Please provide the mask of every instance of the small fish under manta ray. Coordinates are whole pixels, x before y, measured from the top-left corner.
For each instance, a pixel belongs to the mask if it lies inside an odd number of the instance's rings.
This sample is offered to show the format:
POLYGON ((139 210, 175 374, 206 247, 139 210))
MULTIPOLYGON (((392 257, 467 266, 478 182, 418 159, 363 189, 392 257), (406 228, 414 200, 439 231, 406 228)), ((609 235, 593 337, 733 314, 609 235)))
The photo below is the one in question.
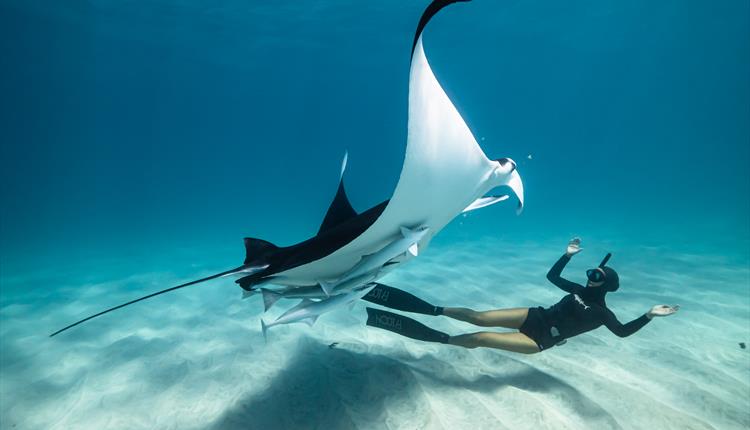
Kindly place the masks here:
POLYGON ((233 277, 245 292, 255 292, 263 283, 286 287, 288 297, 292 288, 301 288, 307 292, 316 291, 322 302, 302 302, 305 311, 285 319, 285 323, 296 322, 299 316, 309 322, 322 313, 360 297, 368 291, 369 285, 399 264, 409 260, 425 249, 434 235, 459 214, 489 206, 507 199, 508 195, 485 195, 496 187, 508 187, 518 198, 518 213, 523 209, 523 185, 514 161, 508 158, 492 160, 487 158, 459 113, 433 74, 424 52, 422 31, 433 16, 448 4, 470 0, 434 0, 426 9, 420 19, 413 41, 409 82, 408 130, 405 157, 399 180, 391 198, 361 213, 355 212, 346 195, 343 180, 346 163, 345 156, 337 192, 316 235, 309 239, 291 246, 279 247, 261 239, 244 238, 246 258, 240 267, 163 290, 108 309, 69 325, 49 335, 54 336, 77 325, 112 311, 149 298, 192 285, 223 277, 233 277))

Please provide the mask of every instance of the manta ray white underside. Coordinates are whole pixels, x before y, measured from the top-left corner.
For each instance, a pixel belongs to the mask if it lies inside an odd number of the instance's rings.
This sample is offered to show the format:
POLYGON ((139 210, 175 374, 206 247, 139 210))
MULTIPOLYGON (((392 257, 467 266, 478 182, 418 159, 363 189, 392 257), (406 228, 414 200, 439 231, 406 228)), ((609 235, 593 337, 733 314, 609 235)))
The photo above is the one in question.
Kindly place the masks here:
MULTIPOLYGON (((427 60, 421 34, 416 43, 412 57, 409 84, 408 136, 404 162, 398 183, 393 195, 382 214, 365 232, 343 247, 323 258, 276 274, 272 283, 280 285, 308 285, 315 280, 335 280, 352 267, 365 255, 373 254, 397 238, 401 227, 428 227, 430 232, 419 242, 420 252, 424 250, 433 236, 471 204, 493 188, 504 185, 510 187, 519 200, 519 210, 523 204, 523 184, 512 160, 497 161, 489 159, 484 153, 461 116, 437 80, 427 60)), ((402 261, 413 257, 407 253, 402 261)), ((497 198, 492 203, 505 199, 497 198)))

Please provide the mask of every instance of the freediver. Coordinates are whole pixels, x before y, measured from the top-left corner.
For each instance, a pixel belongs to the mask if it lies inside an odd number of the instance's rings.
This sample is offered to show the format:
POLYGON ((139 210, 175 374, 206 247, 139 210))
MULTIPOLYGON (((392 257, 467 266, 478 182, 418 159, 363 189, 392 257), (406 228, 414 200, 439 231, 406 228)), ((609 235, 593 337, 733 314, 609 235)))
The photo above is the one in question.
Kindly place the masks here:
POLYGON ((568 294, 556 304, 546 309, 541 307, 503 309, 484 311, 476 311, 468 308, 435 306, 409 293, 380 283, 363 299, 385 306, 404 311, 433 315, 442 315, 483 327, 501 327, 515 329, 519 331, 502 333, 486 331, 450 336, 405 316, 382 310, 368 307, 367 325, 388 330, 414 339, 460 346, 467 348, 487 347, 528 354, 537 353, 565 343, 567 339, 595 329, 603 325, 619 337, 627 337, 645 326, 652 318, 669 316, 678 311, 680 306, 656 305, 643 315, 625 324, 621 324, 605 303, 606 293, 617 291, 619 287, 618 273, 606 264, 612 254, 608 254, 597 267, 586 271, 587 282, 585 287, 561 277, 561 273, 571 258, 582 250, 579 238, 573 238, 568 244, 566 252, 552 267, 547 274, 547 279, 568 294))

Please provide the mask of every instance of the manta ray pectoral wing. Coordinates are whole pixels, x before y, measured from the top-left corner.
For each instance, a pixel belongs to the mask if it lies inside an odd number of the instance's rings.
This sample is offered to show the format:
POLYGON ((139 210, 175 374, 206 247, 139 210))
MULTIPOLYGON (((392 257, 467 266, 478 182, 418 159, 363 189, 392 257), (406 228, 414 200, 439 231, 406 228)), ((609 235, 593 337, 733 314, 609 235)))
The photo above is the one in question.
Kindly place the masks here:
POLYGON ((463 2, 467 2, 472 0, 434 0, 425 10, 422 15, 416 29, 412 49, 412 57, 416 47, 418 39, 426 25, 434 15, 444 7, 453 3, 463 2))
MULTIPOLYGON (((304 247, 304 253, 295 253, 294 264, 274 264, 258 278, 277 276, 282 285, 310 285, 323 280, 340 283, 327 291, 343 291, 344 274, 354 273, 353 269, 362 262, 362 255, 377 253, 390 240, 397 239, 400 226, 429 225, 430 231, 419 240, 418 253, 424 253, 433 237, 468 206, 497 186, 504 185, 510 172, 507 166, 496 172, 499 162, 491 160, 485 155, 467 124, 438 81, 425 54, 422 31, 434 15, 457 0, 435 0, 425 9, 415 33, 410 65, 406 149, 398 182, 390 199, 336 226, 342 232, 321 229, 321 233, 310 241, 317 246, 304 247), (336 246, 325 246, 325 253, 316 251, 330 242, 336 246)), ((410 243, 399 248, 405 262, 411 255, 406 251, 410 243)), ((344 201, 345 192, 341 185, 335 201, 344 201)), ((378 274, 395 265, 378 263, 378 274)), ((508 184, 516 192, 523 189, 519 181, 508 184)), ((327 214, 324 226, 332 225, 327 214)))
POLYGON ((335 227, 341 224, 347 220, 357 216, 357 212, 353 208, 349 200, 345 190, 344 181, 343 177, 346 169, 348 158, 348 151, 344 156, 342 163, 338 188, 335 196, 329 207, 318 231, 318 235, 335 227))
POLYGON ((341 182, 343 179, 344 173, 345 173, 348 161, 348 151, 345 151, 344 157, 343 157, 340 170, 340 176, 339 181, 341 182))

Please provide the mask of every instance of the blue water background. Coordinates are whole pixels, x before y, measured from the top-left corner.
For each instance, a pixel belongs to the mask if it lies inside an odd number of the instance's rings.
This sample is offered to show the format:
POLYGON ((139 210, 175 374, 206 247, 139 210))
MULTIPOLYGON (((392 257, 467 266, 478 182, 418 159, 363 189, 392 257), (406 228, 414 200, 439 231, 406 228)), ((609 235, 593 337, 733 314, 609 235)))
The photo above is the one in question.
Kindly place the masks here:
MULTIPOLYGON (((362 210, 389 197, 397 181, 405 146, 409 52, 414 28, 425 2, 223 2, 209 6, 194 2, 24 1, 2 1, 0 25, 2 151, 0 157, 2 239, 0 243, 4 275, 42 264, 60 268, 89 264, 91 258, 137 258, 162 264, 176 248, 197 248, 223 268, 242 261, 242 236, 262 237, 284 246, 313 235, 335 189, 341 155, 349 150, 348 190, 355 207, 362 210)), ((517 218, 508 205, 476 213, 456 234, 506 235, 514 241, 578 233, 719 250, 746 259, 750 235, 750 35, 748 2, 646 1, 505 2, 479 1, 451 6, 436 17, 425 33, 425 48, 437 76, 490 157, 510 157, 519 162, 527 193, 526 211, 517 218)))
MULTIPOLYGON (((550 305, 563 294, 546 283, 543 276, 573 234, 583 236, 585 252, 572 262, 565 275, 580 282, 583 272, 610 250, 624 286, 608 301, 624 323, 657 303, 682 303, 680 314, 654 323, 624 343, 603 329, 572 339, 568 346, 528 357, 495 351, 436 348, 363 326, 363 307, 324 316, 315 327, 281 326, 267 346, 260 335, 260 300, 238 300, 239 290, 228 279, 182 291, 100 319, 50 340, 45 335, 87 314, 161 288, 237 266, 244 259, 243 236, 260 237, 285 246, 313 236, 336 189, 341 158, 348 149, 347 190, 356 210, 363 210, 389 197, 398 181, 406 139, 409 54, 415 25, 427 1, 151 1, 147 2, 0 0, 0 393, 0 426, 24 428, 187 427, 244 428, 278 421, 340 423, 326 428, 350 428, 341 404, 368 419, 391 411, 394 426, 431 428, 428 420, 445 412, 465 424, 463 395, 476 407, 475 418, 497 424, 496 410, 517 410, 501 420, 538 416, 546 426, 578 428, 612 428, 617 419, 624 428, 746 428, 750 422, 747 354, 736 343, 750 341, 750 2, 745 1, 475 1, 448 7, 426 27, 424 43, 432 68, 490 158, 516 159, 526 188, 526 210, 518 217, 511 201, 458 218, 435 238, 430 249, 392 274, 394 284, 436 303, 481 308, 550 305), (304 404, 315 405, 310 417, 288 412, 304 404), (487 389, 489 404, 477 407, 475 393, 487 389), (389 383, 395 374, 404 384, 396 394, 389 383), (417 409, 426 394, 434 409, 417 409), (329 351, 331 341, 342 341, 342 348, 329 351)), ((425 321, 453 334, 468 328, 442 319, 425 321)))

